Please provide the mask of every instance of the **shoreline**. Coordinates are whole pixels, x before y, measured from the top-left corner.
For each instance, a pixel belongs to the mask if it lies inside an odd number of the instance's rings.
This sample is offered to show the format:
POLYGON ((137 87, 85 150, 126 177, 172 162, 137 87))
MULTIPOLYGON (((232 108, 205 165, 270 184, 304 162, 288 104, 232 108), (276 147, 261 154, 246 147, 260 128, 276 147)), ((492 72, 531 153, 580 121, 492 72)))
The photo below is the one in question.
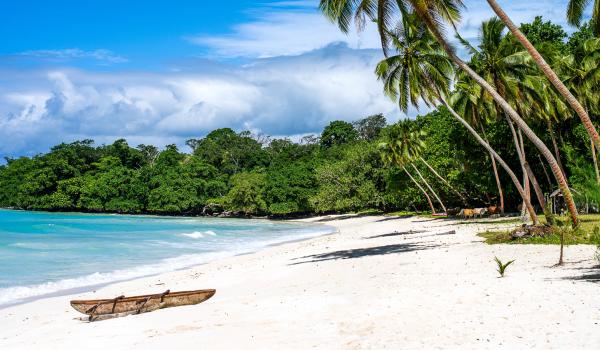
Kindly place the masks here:
MULTIPOLYGON (((44 299, 82 294, 91 292, 109 286, 113 284, 131 282, 139 279, 158 276, 162 274, 167 274, 171 272, 182 271, 196 268, 213 262, 238 256, 254 254, 263 250, 282 245, 299 242, 337 233, 338 231, 335 227, 322 223, 311 223, 295 220, 286 220, 285 222, 304 224, 307 228, 313 226, 316 232, 305 234, 305 237, 297 238, 293 235, 281 237, 285 240, 266 244, 263 246, 249 248, 240 252, 228 251, 223 251, 223 256, 208 258, 206 261, 187 266, 176 268, 172 270, 163 271, 122 279, 118 279, 111 281, 78 287, 68 288, 34 296, 26 297, 17 301, 4 304, 0 304, 0 311, 4 309, 29 303, 44 299), (320 232, 325 229, 329 232, 320 232)), ((17 288, 33 288, 42 286, 46 283, 39 283, 41 284, 5 287, 6 289, 17 288)), ((91 276, 87 275, 56 281, 50 283, 59 283, 70 279, 77 280, 91 276)), ((131 269, 140 268, 146 266, 152 266, 152 264, 144 264, 130 268, 131 269)), ((184 255, 162 259, 164 260, 181 258, 190 255, 184 255)), ((112 274, 120 270, 114 270, 107 272, 95 272, 102 274, 112 274)), ((198 256, 202 256, 207 254, 193 254, 198 256)), ((217 219, 231 219, 229 218, 214 218, 217 219)), ((277 221, 266 219, 265 220, 278 222, 277 221)), ((89 214, 81 213, 87 215, 89 214)))
POLYGON ((268 215, 262 216, 257 216, 237 214, 228 216, 203 214, 199 213, 189 214, 187 215, 183 213, 177 214, 164 214, 147 212, 133 213, 125 213, 105 211, 82 211, 78 210, 68 211, 61 210, 53 211, 48 210, 26 209, 14 207, 0 207, 0 210, 37 213, 58 214, 106 215, 113 215, 137 217, 170 218, 204 218, 227 219, 261 220, 284 221, 291 221, 308 219, 323 216, 315 213, 286 216, 279 216, 269 217, 268 215))
POLYGON ((301 220, 305 222, 320 222, 338 229, 337 233, 264 248, 254 253, 226 258, 190 268, 108 285, 93 292, 42 299, 0 310, 0 347, 8 349, 32 347, 71 349, 80 348, 82 341, 90 349, 129 349, 133 347, 148 349, 179 348, 203 345, 216 349, 247 348, 323 349, 440 348, 474 349, 567 348, 594 349, 600 341, 600 301, 596 297, 599 285, 582 278, 593 271, 593 246, 566 246, 565 251, 568 264, 562 268, 549 268, 557 259, 558 247, 538 245, 488 245, 474 233, 486 229, 508 227, 507 223, 490 224, 419 218, 397 218, 380 216, 354 217, 328 217, 301 220), (79 320, 83 315, 69 308, 69 298, 88 299, 160 292, 166 289, 175 290, 214 288, 218 291, 213 298, 199 305, 166 309, 140 315, 89 323, 79 320), (498 278, 493 259, 495 255, 502 259, 516 259, 504 278, 498 278), (436 235, 453 230, 454 234, 436 235))
MULTIPOLYGON (((272 243, 266 245, 246 252, 236 253, 229 256, 225 256, 217 258, 201 263, 185 267, 175 269, 171 271, 163 272, 159 272, 152 274, 140 276, 122 280, 118 280, 86 286, 67 289, 49 293, 42 295, 29 297, 14 303, 0 304, 0 311, 4 309, 29 303, 37 301, 56 297, 69 296, 92 292, 96 289, 100 289, 115 284, 129 282, 145 278, 158 276, 162 274, 167 274, 171 272, 182 271, 194 269, 213 262, 234 257, 254 254, 266 249, 305 241, 338 233, 337 229, 331 232, 325 233, 314 236, 302 238, 292 239, 287 241, 272 243)), ((28 286, 14 286, 17 287, 30 287, 28 286)))

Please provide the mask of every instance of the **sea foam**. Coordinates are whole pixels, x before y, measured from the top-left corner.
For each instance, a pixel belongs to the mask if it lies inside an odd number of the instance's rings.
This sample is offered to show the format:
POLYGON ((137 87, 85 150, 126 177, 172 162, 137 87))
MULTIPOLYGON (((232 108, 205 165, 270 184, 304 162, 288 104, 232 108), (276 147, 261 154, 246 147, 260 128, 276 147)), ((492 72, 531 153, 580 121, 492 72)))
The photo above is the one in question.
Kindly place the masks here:
POLYGON ((180 235, 195 239, 203 238, 204 236, 205 235, 201 232, 199 232, 195 231, 197 232, 187 233, 183 233, 180 235))
POLYGON ((201 232, 197 231, 190 233, 183 233, 180 235, 195 239, 204 238, 206 235, 211 236, 216 236, 216 234, 215 232, 211 230, 206 230, 208 231, 201 232))

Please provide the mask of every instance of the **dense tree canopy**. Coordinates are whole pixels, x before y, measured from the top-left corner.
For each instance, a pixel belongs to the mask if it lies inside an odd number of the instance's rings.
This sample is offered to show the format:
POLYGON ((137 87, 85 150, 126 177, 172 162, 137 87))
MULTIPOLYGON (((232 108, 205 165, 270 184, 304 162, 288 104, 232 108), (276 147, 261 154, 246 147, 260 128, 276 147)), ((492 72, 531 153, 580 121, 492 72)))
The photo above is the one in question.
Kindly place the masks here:
POLYGON ((359 135, 357 131, 352 124, 344 121, 332 121, 329 125, 325 127, 321 135, 321 144, 325 147, 330 147, 338 145, 343 145, 357 140, 359 135))

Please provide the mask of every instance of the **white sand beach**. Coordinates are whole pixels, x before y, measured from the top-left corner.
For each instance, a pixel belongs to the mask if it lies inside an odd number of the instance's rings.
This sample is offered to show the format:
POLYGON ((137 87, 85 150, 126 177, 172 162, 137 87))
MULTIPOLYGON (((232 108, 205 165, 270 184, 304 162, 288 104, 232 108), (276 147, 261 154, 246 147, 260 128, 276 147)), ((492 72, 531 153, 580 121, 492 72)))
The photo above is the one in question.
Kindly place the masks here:
POLYGON ((92 292, 44 299, 0 310, 0 349, 282 349, 600 349, 600 269, 594 269, 593 246, 569 246, 565 252, 567 265, 552 269, 558 257, 558 247, 538 245, 487 245, 474 233, 510 224, 462 224, 458 221, 374 216, 349 218, 341 216, 325 222, 338 228, 338 233, 309 240, 270 247, 254 254, 233 257, 188 269, 106 286, 92 292), (71 299, 100 298, 202 288, 214 288, 218 291, 213 298, 199 305, 166 309, 144 314, 90 323, 79 320, 81 316, 68 305, 71 299), (516 259, 504 278, 498 278, 494 256, 504 260, 516 259), (424 231, 402 235, 386 235, 410 230, 424 231), (457 234, 441 234, 455 229, 457 234))

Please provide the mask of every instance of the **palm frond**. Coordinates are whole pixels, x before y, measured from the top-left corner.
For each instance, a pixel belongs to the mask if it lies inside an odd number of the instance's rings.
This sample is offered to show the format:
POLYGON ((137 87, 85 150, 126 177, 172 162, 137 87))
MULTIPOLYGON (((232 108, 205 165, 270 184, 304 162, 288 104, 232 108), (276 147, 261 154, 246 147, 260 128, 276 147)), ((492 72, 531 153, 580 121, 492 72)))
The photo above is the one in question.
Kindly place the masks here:
POLYGON ((579 26, 583 15, 583 12, 589 3, 590 0, 570 0, 567 7, 567 20, 571 25, 579 26))

